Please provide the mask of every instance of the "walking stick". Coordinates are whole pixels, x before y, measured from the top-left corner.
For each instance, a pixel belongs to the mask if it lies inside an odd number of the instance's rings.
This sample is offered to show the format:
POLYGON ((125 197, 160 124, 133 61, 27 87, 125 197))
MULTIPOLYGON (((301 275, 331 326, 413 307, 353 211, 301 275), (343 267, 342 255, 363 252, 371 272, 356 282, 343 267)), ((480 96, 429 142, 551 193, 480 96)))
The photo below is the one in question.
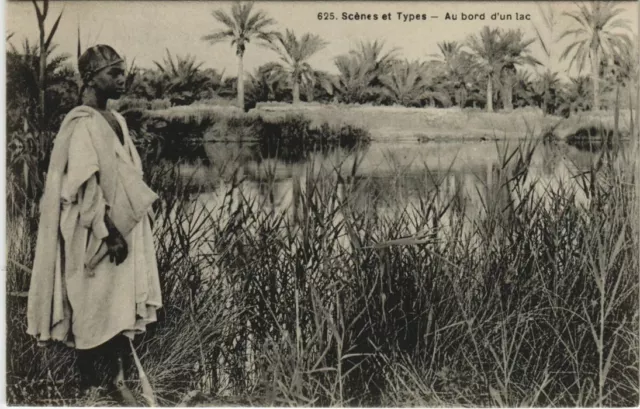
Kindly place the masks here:
POLYGON ((142 394, 149 406, 153 407, 157 407, 157 402, 155 396, 155 394, 146 374, 143 369, 141 362, 132 343, 131 339, 129 339, 129 343, 132 351, 133 356, 139 375, 141 383, 142 389, 142 394))

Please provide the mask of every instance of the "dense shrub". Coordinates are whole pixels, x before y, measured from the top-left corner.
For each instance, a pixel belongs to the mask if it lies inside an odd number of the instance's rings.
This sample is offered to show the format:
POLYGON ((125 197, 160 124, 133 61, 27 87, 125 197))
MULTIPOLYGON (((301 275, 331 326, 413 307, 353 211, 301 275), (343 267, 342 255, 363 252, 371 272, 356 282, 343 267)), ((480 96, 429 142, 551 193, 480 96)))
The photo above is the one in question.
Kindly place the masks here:
POLYGON ((137 110, 143 111, 148 110, 157 110, 169 108, 171 106, 171 102, 167 99, 154 99, 150 100, 128 96, 124 96, 119 99, 110 101, 109 107, 121 113, 126 114, 128 111, 137 110))
POLYGON ((318 127, 312 126, 311 121, 300 114, 263 117, 257 114, 243 115, 233 110, 208 110, 203 108, 202 111, 183 110, 137 112, 131 111, 128 115, 129 127, 137 134, 137 140, 144 141, 147 150, 158 154, 157 158, 196 158, 207 159, 201 147, 202 142, 232 142, 253 143, 253 151, 256 158, 278 158, 285 161, 302 161, 311 153, 338 147, 349 149, 369 142, 371 135, 364 129, 349 125, 330 125, 325 123, 318 127))

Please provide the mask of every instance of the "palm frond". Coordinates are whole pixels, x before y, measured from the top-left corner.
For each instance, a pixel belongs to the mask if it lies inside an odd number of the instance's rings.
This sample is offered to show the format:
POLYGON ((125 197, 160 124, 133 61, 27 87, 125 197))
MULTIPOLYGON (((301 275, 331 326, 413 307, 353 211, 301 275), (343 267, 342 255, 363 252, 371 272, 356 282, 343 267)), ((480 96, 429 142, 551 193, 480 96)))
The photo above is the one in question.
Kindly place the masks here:
POLYGON ((47 37, 47 38, 44 44, 44 49, 46 50, 48 49, 55 34, 57 30, 64 11, 64 8, 60 13, 47 37))
POLYGON ((220 22, 225 25, 230 29, 235 32, 237 28, 236 24, 233 18, 221 10, 216 10, 212 12, 213 17, 220 22))
POLYGON ((214 44, 218 42, 224 41, 234 36, 234 32, 231 30, 224 30, 226 31, 221 31, 209 34, 202 37, 202 40, 207 41, 212 44, 214 44))
POLYGON ((561 56, 562 60, 570 57, 570 67, 576 65, 581 72, 588 60, 593 60, 594 53, 603 53, 597 56, 606 60, 611 59, 620 45, 625 34, 612 31, 616 29, 623 30, 629 30, 627 20, 620 17, 624 10, 618 7, 612 2, 595 1, 595 2, 577 4, 578 11, 563 12, 564 16, 574 23, 575 27, 566 29, 559 38, 560 40, 572 35, 576 40, 567 46, 561 56))

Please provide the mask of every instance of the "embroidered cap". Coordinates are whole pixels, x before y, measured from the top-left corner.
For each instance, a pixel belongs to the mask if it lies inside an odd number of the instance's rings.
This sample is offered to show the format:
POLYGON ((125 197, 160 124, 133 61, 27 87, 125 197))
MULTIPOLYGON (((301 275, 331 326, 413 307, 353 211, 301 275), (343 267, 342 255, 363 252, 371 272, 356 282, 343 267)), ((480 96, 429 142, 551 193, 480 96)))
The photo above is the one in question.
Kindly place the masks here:
POLYGON ((124 62, 124 61, 111 46, 99 44, 88 49, 78 58, 78 68, 81 76, 84 83, 88 82, 91 78, 101 70, 108 67, 124 62))

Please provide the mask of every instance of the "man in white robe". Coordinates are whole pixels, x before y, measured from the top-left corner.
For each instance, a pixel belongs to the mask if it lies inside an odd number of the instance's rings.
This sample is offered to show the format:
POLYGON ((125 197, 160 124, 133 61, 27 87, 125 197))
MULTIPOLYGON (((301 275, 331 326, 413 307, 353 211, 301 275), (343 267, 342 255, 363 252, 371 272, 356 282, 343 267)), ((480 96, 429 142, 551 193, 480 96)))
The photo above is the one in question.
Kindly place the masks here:
POLYGON ((157 197, 143 182, 140 158, 131 140, 124 118, 115 112, 106 110, 107 100, 118 98, 124 90, 124 62, 110 46, 98 45, 87 50, 79 59, 79 69, 83 79, 83 105, 73 109, 64 120, 55 141, 41 205, 41 215, 28 304, 28 333, 36 337, 39 342, 61 341, 79 350, 78 363, 85 387, 94 388, 105 379, 105 374, 96 374, 93 360, 106 353, 111 371, 106 376, 124 404, 135 404, 133 396, 124 384, 122 362, 125 356, 126 338, 144 331, 147 324, 156 321, 156 311, 162 304, 152 231, 150 221, 152 203, 157 197))

